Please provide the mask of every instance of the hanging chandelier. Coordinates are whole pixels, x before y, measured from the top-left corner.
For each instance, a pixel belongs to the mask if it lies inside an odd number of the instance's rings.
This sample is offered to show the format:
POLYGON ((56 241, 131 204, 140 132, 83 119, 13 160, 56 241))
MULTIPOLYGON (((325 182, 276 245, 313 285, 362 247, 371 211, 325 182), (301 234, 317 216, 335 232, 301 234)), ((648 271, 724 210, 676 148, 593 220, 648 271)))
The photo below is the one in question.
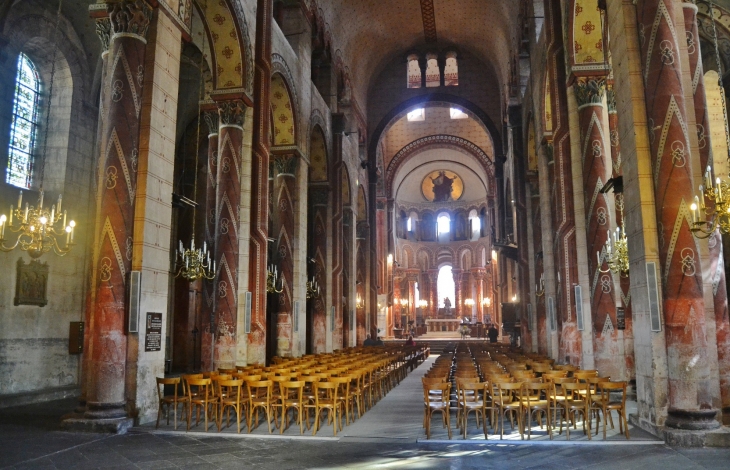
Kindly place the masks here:
MULTIPOLYGON (((306 286, 306 299, 315 298, 319 296, 320 289, 316 280, 313 275, 311 280, 307 281, 306 286)), ((359 300, 359 293, 358 298, 359 300)))
POLYGON ((22 207, 23 191, 19 193, 17 208, 10 206, 9 217, 4 214, 0 215, 0 251, 9 252, 17 248, 27 252, 31 258, 36 259, 51 251, 60 256, 67 254, 73 246, 75 222, 71 219, 67 224, 67 212, 62 209, 62 198, 59 194, 57 204, 52 205, 50 209, 43 207, 44 197, 43 183, 51 105, 52 100, 58 47, 58 35, 62 4, 62 0, 59 1, 54 32, 54 45, 48 100, 48 109, 46 115, 46 129, 39 172, 39 197, 37 206, 32 206, 27 203, 22 207), (16 236, 14 241, 6 240, 6 234, 16 236), (65 242, 62 241, 65 236, 65 242))
POLYGON ((598 264, 598 268, 601 273, 613 272, 614 274, 618 274, 622 277, 627 277, 629 272, 629 261, 628 244, 624 226, 623 207, 623 198, 620 193, 616 195, 616 205, 620 212, 621 226, 616 228, 612 238, 610 231, 607 231, 607 239, 603 250, 606 255, 605 261, 608 267, 606 270, 602 269, 603 260, 600 252, 597 252, 598 264))
POLYGON ((205 42, 203 42, 203 50, 201 54, 200 67, 199 108, 197 125, 195 153, 194 180, 194 194, 192 203, 193 209, 193 213, 192 234, 190 244, 190 248, 185 249, 182 241, 179 241, 179 248, 177 252, 177 257, 178 267, 176 276, 181 277, 191 282, 200 279, 213 280, 216 274, 215 259, 211 264, 210 254, 204 241, 202 249, 195 247, 195 232, 197 203, 198 159, 200 140, 200 125, 202 109, 201 105, 203 98, 204 79, 203 74, 203 68, 205 57, 205 42))
MULTIPOLYGON (((724 181, 718 176, 713 185, 712 168, 708 165, 705 172, 703 184, 699 185, 699 196, 695 196, 694 201, 690 206, 692 214, 692 223, 690 229, 693 236, 699 239, 706 239, 713 235, 718 229, 723 234, 730 234, 730 182, 724 181), (704 200, 708 201, 712 204, 706 204, 704 200)), ((719 50, 716 25, 714 15, 714 5, 710 0, 710 10, 713 32, 713 40, 718 70, 719 90, 723 114, 725 137, 728 154, 728 168, 730 168, 730 130, 728 126, 728 119, 724 89, 722 67, 719 50)))
MULTIPOLYGON (((274 265, 269 265, 267 272, 267 280, 266 289, 268 293, 283 293, 283 282, 279 280, 278 271, 277 267, 274 265), (279 285, 277 286, 277 281, 279 285)), ((308 297, 309 299, 309 292, 308 297)))

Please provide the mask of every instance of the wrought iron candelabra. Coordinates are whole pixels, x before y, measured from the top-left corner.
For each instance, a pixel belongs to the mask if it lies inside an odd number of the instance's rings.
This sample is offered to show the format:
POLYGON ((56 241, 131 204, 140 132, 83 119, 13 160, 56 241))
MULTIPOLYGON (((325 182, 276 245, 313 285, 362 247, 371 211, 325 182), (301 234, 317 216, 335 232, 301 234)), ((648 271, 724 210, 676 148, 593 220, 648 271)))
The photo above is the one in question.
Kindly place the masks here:
POLYGON ((50 209, 43 207, 44 192, 40 191, 38 206, 30 206, 27 202, 22 210, 22 190, 18 199, 18 205, 15 209, 11 204, 9 218, 4 215, 0 215, 0 251, 9 252, 19 247, 22 251, 27 251, 30 257, 35 259, 52 250, 59 256, 63 256, 69 252, 74 245, 74 233, 75 223, 72 219, 67 225, 67 213, 62 208, 62 199, 60 195, 57 204, 52 205, 50 209), (11 245, 6 245, 6 230, 18 236, 11 245), (65 246, 62 246, 61 239, 65 234, 65 246))
POLYGON ((718 228, 722 234, 730 233, 730 185, 718 177, 713 185, 711 174, 711 168, 708 166, 705 173, 704 184, 699 186, 701 197, 696 196, 690 207, 692 214, 692 221, 691 232, 696 238, 705 239, 710 237, 718 228), (712 201, 712 207, 708 207, 705 203, 705 199, 712 201))
POLYGON ((266 289, 268 293, 279 293, 283 292, 283 283, 279 280, 277 267, 274 265, 269 265, 267 272, 267 280, 266 289), (279 284, 277 288, 277 281, 279 284))
MULTIPOLYGON (((306 297, 307 299, 319 297, 320 289, 318 284, 314 276, 306 283, 306 297)), ((359 300, 359 295, 358 298, 359 300)))

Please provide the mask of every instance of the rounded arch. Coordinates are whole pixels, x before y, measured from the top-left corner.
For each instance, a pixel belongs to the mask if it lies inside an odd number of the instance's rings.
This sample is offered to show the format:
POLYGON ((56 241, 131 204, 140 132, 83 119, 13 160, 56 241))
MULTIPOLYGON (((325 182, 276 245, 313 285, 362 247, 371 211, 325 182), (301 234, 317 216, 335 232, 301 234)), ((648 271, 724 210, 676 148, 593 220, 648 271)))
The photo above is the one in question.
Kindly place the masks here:
POLYGON ((422 247, 418 249, 417 256, 417 260, 425 260, 425 265, 421 265, 421 270, 426 270, 431 269, 432 263, 433 265, 432 255, 431 251, 425 248, 426 247, 422 247))
POLYGON ((459 107, 473 114, 485 128, 488 133, 492 138, 496 158, 501 158, 503 154, 501 139, 501 134, 498 128, 484 110, 472 102, 464 98, 446 93, 434 93, 426 95, 417 96, 404 101, 400 103, 390 110, 380 121, 371 135, 368 150, 368 159, 374 163, 376 158, 378 145, 382 136, 384 135, 390 125, 411 108, 428 103, 437 102, 449 103, 459 107))
POLYGON ((357 213, 357 220, 358 222, 367 220, 367 213, 368 215, 367 207, 367 203, 366 194, 363 186, 361 184, 358 188, 357 213))
POLYGON ((415 264, 415 257, 413 249, 410 245, 406 245, 403 247, 402 254, 401 267, 406 269, 410 267, 415 264))
POLYGON ((273 147, 288 146, 296 145, 297 139, 297 131, 295 107, 292 99, 291 90, 289 84, 281 73, 277 72, 272 75, 271 82, 271 102, 272 124, 272 133, 273 147))
POLYGON ((459 267, 462 269, 469 269, 475 265, 473 248, 468 245, 462 245, 457 248, 459 267))
POLYGON ((310 161, 309 170, 309 183, 327 182, 329 173, 328 168, 328 155, 324 133, 319 124, 315 124, 310 134, 310 140, 309 157, 310 161))
POLYGON ((343 206, 352 206, 352 197, 351 184, 350 179, 349 172, 346 165, 342 165, 342 200, 343 206))
POLYGON ((460 137, 449 135, 433 135, 418 139, 410 143, 396 153, 390 162, 386 171, 386 192, 391 198, 393 195, 393 181, 397 173, 399 168, 412 158, 427 149, 442 148, 455 150, 468 156, 475 158, 480 163, 487 174, 487 190, 489 197, 494 197, 495 175, 493 160, 477 145, 467 140, 460 137))
MULTIPOLYGON (((322 132, 325 138, 325 146, 327 153, 327 155, 331 155, 331 149, 330 145, 331 139, 330 130, 326 120, 322 112, 318 109, 313 109, 310 116, 308 137, 311 138, 314 128, 318 126, 322 132)), ((311 148, 311 141, 307 143, 308 148, 311 148)))

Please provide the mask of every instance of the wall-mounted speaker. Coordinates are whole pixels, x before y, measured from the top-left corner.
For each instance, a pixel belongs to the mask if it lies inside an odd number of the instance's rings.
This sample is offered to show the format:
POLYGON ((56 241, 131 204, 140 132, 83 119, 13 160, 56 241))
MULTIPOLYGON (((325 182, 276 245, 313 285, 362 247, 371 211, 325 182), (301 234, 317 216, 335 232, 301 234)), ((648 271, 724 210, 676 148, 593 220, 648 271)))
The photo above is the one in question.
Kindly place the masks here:
POLYGON ((128 333, 138 333, 139 314, 141 279, 141 271, 132 271, 129 273, 128 296, 128 333))

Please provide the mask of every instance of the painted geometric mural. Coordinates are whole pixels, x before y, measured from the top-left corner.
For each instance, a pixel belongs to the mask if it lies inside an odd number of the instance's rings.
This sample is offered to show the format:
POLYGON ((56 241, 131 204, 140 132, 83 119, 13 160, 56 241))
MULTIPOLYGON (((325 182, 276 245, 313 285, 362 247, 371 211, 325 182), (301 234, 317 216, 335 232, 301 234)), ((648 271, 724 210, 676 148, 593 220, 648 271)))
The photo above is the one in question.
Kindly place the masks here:
POLYGON ((285 146, 294 145, 295 141, 294 128, 295 125, 292 104, 288 88, 282 76, 276 73, 272 78, 271 89, 271 106, 273 118, 273 130, 274 128, 273 143, 274 146, 285 146))

